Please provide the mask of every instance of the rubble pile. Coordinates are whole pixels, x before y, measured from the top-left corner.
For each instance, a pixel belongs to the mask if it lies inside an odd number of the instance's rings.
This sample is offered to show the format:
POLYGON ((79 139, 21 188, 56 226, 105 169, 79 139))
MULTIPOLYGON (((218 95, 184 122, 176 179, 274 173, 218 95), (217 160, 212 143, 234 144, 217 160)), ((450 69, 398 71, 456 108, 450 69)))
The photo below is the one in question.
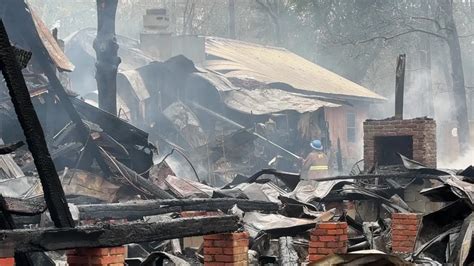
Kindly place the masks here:
MULTIPOLYGON (((157 121, 166 121, 172 132, 185 139, 189 147, 180 147, 155 130, 151 134, 110 113, 97 108, 65 89, 56 74, 53 59, 65 57, 60 50, 52 57, 51 47, 45 45, 37 30, 38 24, 23 1, 13 1, 10 5, 25 22, 14 37, 22 36, 36 58, 31 62, 31 54, 12 46, 5 25, 12 25, 16 20, 0 22, 0 66, 5 82, 0 85, 0 114, 2 121, 0 137, 4 143, 0 148, 0 265, 56 265, 62 263, 73 265, 197 265, 266 265, 332 264, 351 265, 451 264, 462 265, 474 261, 474 252, 471 246, 474 222, 474 170, 472 166, 462 170, 436 168, 435 143, 436 124, 433 120, 422 118, 412 120, 388 119, 381 121, 366 120, 366 166, 362 172, 357 163, 347 175, 328 176, 310 180, 301 179, 300 174, 272 169, 255 169, 247 166, 254 157, 271 167, 284 156, 280 155, 271 158, 259 157, 258 145, 268 145, 289 157, 300 160, 299 156, 263 136, 195 102, 185 104, 174 100, 163 112, 157 121), (218 119, 223 132, 228 130, 222 124, 232 124, 240 129, 208 139, 194 113, 198 111, 218 119), (212 175, 193 164, 204 149, 209 149, 205 160, 217 164, 212 175), (412 142, 404 145, 406 134, 404 125, 409 125, 412 142), (156 143, 165 143, 172 148, 165 154, 156 143), (185 159, 178 161, 168 160, 173 153, 185 159), (421 163, 402 155, 411 152, 421 163), (41 68, 39 74, 32 71, 31 64, 41 68), (250 156, 240 156, 249 152, 256 152, 250 156)), ((176 56, 165 63, 157 62, 149 67, 164 67, 169 70, 188 61, 176 56)))

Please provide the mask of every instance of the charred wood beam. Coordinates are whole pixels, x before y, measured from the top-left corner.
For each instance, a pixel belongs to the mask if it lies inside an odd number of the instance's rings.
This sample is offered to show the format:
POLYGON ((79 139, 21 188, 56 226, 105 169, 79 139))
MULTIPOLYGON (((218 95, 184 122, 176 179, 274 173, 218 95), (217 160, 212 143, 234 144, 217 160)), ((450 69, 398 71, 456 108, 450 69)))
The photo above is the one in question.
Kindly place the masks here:
POLYGON ((145 216, 149 216, 173 212, 192 211, 205 211, 230 210, 235 204, 244 211, 255 211, 276 212, 279 208, 278 204, 270 202, 245 200, 239 199, 187 199, 165 200, 151 200, 122 203, 104 204, 82 205, 77 205, 80 215, 80 220, 109 219, 141 219, 145 216))
POLYGON ((118 50, 119 46, 116 39, 115 28, 115 19, 118 0, 97 0, 97 8, 98 26, 97 35, 93 43, 93 47, 96 53, 97 62, 96 63, 96 77, 98 92, 98 103, 100 108, 114 115, 117 115, 116 100, 116 81, 118 66, 122 60, 118 56, 118 50))
POLYGON ((6 145, 0 145, 0 155, 8 154, 13 152, 17 149, 23 146, 24 144, 23 140, 18 142, 14 144, 6 145))
POLYGON ((152 223, 130 223, 113 225, 109 224, 105 224, 94 226, 84 226, 73 228, 48 228, 5 230, 0 230, 1 239, 0 244, 0 250, 14 250, 20 252, 45 251, 63 250, 82 247, 107 247, 120 246, 126 244, 165 240, 179 238, 236 231, 239 227, 239 218, 236 216, 225 215, 223 216, 214 216, 177 219, 152 223))
MULTIPOLYGON (((255 201, 242 199, 222 198, 214 198, 210 199, 180 199, 135 201, 131 202, 106 204, 98 204, 76 205, 79 211, 79 218, 82 220, 100 220, 121 219, 134 220, 141 219, 145 216, 149 216, 175 212, 190 211, 215 211, 220 210, 225 211, 230 209, 235 205, 245 212, 252 211, 277 212, 280 206, 276 203, 261 201, 255 201)), ((20 224, 34 224, 39 222, 41 213, 45 211, 43 203, 35 201, 6 198, 7 209, 10 213, 15 214, 14 219, 20 224)))
POLYGON ((45 200, 50 211, 51 217, 56 227, 74 227, 74 223, 66 201, 65 194, 63 189, 54 164, 49 153, 45 139, 43 130, 32 103, 29 92, 20 68, 16 59, 13 48, 10 43, 6 30, 2 22, 0 20, 0 59, 1 69, 8 88, 12 103, 25 136, 28 147, 32 154, 40 178, 44 193, 45 200))
POLYGON ((39 199, 21 199, 8 197, 4 197, 5 204, 5 208, 9 211, 9 213, 18 215, 31 216, 38 215, 46 211, 47 207, 44 201, 39 199))

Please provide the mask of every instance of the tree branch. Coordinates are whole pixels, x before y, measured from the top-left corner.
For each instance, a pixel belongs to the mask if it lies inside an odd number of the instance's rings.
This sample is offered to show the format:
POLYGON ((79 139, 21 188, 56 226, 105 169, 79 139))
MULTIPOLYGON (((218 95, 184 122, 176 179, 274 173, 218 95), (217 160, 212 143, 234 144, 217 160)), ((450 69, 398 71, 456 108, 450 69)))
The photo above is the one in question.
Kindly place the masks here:
POLYGON ((446 41, 447 39, 446 37, 436 33, 420 29, 410 29, 410 30, 400 33, 388 37, 384 36, 376 36, 369 39, 364 40, 355 42, 355 44, 361 44, 373 41, 379 39, 386 41, 397 38, 398 37, 412 33, 413 33, 417 32, 427 34, 436 37, 440 38, 446 41))
POLYGON ((435 18, 423 17, 417 16, 413 16, 409 18, 412 19, 424 20, 428 21, 433 22, 436 26, 438 30, 448 30, 445 28, 441 27, 441 25, 438 20, 434 19, 435 18))

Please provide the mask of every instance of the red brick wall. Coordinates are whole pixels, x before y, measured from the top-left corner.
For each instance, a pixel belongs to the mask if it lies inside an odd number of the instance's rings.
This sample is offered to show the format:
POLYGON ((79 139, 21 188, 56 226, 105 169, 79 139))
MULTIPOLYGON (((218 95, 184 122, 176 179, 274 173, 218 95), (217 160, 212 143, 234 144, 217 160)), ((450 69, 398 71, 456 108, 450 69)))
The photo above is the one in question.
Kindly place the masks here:
POLYGON ((392 252, 397 253, 410 253, 414 251, 416 237, 418 231, 421 218, 421 214, 413 213, 392 213, 392 252))
POLYGON ((225 266, 229 265, 240 266, 244 266, 248 265, 248 256, 249 236, 247 232, 242 232, 238 233, 231 233, 217 234, 204 236, 204 249, 203 247, 205 266, 225 266))
POLYGON ((347 240, 348 242, 347 223, 345 222, 326 222, 324 223, 318 223, 315 228, 311 232, 308 252, 309 256, 308 258, 310 262, 314 262, 325 256, 329 254, 342 254, 347 253, 347 240))
POLYGON ((124 265, 125 261, 126 250, 124 246, 120 247, 104 248, 78 248, 71 250, 67 250, 67 261, 69 266, 89 265, 106 266, 115 266, 124 265))
POLYGON ((394 136, 413 136, 413 159, 430 167, 436 167, 437 156, 436 153, 436 123, 434 120, 427 118, 414 118, 416 119, 400 120, 393 119, 379 120, 366 120, 364 123, 364 165, 365 169, 369 169, 373 167, 375 163, 376 154, 375 147, 375 137, 394 136))
POLYGON ((8 257, 10 258, 0 258, 0 265, 3 266, 14 266, 15 264, 15 259, 12 257, 8 257))

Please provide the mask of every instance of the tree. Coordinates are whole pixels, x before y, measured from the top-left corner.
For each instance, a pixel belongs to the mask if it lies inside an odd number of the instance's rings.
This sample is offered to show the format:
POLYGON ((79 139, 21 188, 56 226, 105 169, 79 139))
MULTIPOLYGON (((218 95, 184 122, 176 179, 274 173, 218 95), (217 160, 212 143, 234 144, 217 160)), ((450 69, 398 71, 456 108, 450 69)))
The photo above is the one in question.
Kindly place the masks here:
MULTIPOLYGON (((329 4, 324 1, 315 1, 295 0, 295 4, 302 16, 309 17, 320 34, 324 36, 326 42, 346 45, 350 44, 360 52, 369 54, 366 67, 370 65, 372 57, 389 43, 408 36, 413 37, 409 44, 422 43, 417 46, 425 46, 429 37, 444 41, 448 49, 452 75, 452 89, 454 97, 454 107, 458 128, 458 137, 460 152, 468 151, 470 134, 463 65, 459 36, 454 16, 454 5, 453 0, 440 0, 434 1, 418 0, 383 1, 369 0, 365 1, 349 0, 334 0, 329 4), (360 47, 371 43, 367 48, 371 49, 376 48, 372 52, 360 47)), ((467 3, 464 2, 460 4, 467 4, 472 8, 471 2, 467 3)))
POLYGON ((96 40, 95 38, 93 45, 96 55, 97 60, 96 67, 96 76, 98 92, 99 107, 104 110, 114 115, 117 115, 116 102, 116 81, 118 66, 121 61, 118 55, 118 46, 115 34, 115 18, 118 0, 97 0, 98 27, 96 40))

